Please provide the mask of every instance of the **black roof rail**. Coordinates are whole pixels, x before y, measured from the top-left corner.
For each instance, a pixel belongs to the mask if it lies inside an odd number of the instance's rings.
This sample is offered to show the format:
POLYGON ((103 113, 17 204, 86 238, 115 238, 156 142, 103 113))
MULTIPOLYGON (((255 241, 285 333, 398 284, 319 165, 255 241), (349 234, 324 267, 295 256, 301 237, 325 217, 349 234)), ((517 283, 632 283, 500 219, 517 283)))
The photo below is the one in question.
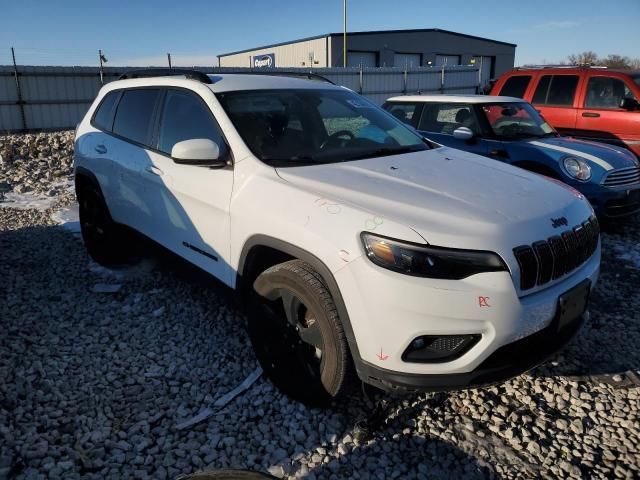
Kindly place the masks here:
POLYGON ((336 84, 324 76, 311 72, 296 72, 275 70, 266 68, 261 70, 239 70, 235 71, 231 70, 227 70, 215 72, 217 74, 237 74, 254 75, 277 76, 289 77, 320 81, 336 85, 336 84))
POLYGON ((211 79, 204 73, 198 70, 175 68, 150 68, 146 69, 135 69, 126 72, 119 77, 119 80, 139 78, 157 77, 176 76, 184 76, 188 79, 196 80, 202 83, 208 84, 212 83, 211 79))

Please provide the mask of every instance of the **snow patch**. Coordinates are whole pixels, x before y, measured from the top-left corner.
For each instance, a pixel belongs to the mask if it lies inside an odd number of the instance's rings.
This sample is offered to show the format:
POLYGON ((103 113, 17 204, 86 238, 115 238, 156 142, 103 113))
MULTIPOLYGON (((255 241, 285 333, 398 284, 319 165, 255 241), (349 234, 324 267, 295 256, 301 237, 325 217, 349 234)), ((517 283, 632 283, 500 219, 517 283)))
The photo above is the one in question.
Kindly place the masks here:
POLYGON ((75 234, 80 234, 79 210, 77 204, 73 204, 71 205, 60 209, 54 212, 50 217, 56 222, 63 228, 75 234))
POLYGON ((620 260, 627 262, 629 266, 636 269, 640 269, 640 243, 636 242, 628 242, 613 240, 610 243, 616 253, 616 257, 620 260))
POLYGON ((21 210, 36 209, 34 210, 44 211, 52 207, 58 198, 54 197, 51 197, 45 194, 38 194, 31 192, 23 193, 9 192, 4 194, 4 198, 0 203, 0 208, 12 208, 21 210))

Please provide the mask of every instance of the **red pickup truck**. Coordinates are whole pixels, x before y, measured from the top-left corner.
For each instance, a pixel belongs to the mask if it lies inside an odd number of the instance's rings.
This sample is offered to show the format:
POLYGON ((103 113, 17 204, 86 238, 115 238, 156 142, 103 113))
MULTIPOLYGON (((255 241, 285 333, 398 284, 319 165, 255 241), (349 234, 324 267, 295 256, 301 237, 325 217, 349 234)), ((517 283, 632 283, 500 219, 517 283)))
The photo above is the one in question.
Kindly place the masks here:
POLYGON ((610 143, 626 147, 640 157, 640 71, 620 70, 613 70, 601 67, 590 67, 542 66, 530 68, 517 68, 502 75, 492 88, 491 95, 508 96, 522 98, 532 103, 550 124, 562 134, 588 140, 610 143))

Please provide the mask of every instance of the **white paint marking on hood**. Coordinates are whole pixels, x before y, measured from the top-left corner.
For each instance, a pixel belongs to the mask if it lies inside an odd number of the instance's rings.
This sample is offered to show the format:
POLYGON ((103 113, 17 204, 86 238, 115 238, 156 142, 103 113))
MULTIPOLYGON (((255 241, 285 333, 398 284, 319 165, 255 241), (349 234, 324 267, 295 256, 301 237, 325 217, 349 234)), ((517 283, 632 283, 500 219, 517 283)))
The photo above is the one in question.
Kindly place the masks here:
POLYGON ((606 170, 613 170, 613 166, 608 163, 600 158, 593 155, 568 148, 559 146, 536 141, 530 141, 529 143, 533 145, 558 151, 569 154, 575 156, 584 158, 593 162, 601 166, 606 170))

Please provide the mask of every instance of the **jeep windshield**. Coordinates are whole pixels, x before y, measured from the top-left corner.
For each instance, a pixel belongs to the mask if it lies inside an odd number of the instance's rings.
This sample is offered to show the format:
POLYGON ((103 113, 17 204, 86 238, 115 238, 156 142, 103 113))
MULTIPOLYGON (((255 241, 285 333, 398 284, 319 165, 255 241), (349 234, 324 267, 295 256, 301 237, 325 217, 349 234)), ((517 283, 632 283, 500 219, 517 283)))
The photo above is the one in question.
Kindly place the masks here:
POLYGON ((274 166, 295 166, 347 161, 413 152, 430 148, 428 143, 411 129, 367 100, 351 92, 326 89, 301 89, 297 90, 260 90, 227 92, 216 95, 245 143, 260 160, 274 166))
POLYGON ((513 140, 531 138, 540 138, 552 136, 557 136, 555 130, 547 123, 533 106, 528 103, 503 102, 499 103, 482 104, 481 109, 490 126, 494 137, 501 140, 513 140))

